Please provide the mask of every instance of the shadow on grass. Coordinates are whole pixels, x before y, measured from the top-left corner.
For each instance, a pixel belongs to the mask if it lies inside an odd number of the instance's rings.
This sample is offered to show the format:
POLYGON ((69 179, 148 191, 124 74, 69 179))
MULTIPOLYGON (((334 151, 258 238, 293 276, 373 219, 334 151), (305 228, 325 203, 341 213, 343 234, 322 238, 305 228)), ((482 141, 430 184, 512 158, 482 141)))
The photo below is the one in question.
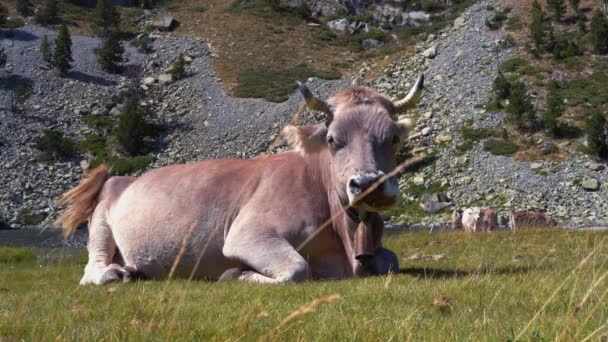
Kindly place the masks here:
POLYGON ((526 274, 530 272, 539 270, 539 267, 525 266, 519 266, 517 267, 484 268, 472 270, 456 269, 450 269, 419 267, 410 267, 401 269, 400 274, 405 274, 417 277, 440 279, 455 278, 460 278, 477 275, 509 275, 526 274))

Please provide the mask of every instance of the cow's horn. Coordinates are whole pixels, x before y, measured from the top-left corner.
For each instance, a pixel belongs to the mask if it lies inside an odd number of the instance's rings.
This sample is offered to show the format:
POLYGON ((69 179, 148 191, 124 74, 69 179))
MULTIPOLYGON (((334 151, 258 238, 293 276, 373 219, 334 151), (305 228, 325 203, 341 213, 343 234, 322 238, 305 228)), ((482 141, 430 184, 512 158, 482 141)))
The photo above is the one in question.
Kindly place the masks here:
POLYGON ((395 101, 394 104, 397 113, 405 112, 409 109, 414 108, 420 99, 421 97, 422 91, 424 84, 424 74, 420 74, 418 77, 416 82, 406 97, 401 100, 395 101))
POLYGON ((298 88, 302 95, 308 107, 313 110, 325 113, 327 115, 326 124, 328 127, 333 119, 333 113, 329 105, 324 101, 313 96, 311 92, 303 82, 297 81, 298 88))

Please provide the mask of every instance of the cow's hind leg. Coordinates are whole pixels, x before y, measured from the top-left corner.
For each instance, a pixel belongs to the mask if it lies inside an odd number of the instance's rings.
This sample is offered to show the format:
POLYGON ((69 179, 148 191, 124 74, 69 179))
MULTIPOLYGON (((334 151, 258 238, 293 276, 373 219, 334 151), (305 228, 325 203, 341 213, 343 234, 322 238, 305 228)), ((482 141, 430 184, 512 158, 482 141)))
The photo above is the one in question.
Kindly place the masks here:
POLYGON ((104 200, 97 205, 90 221, 89 228, 89 237, 87 246, 88 252, 88 262, 85 268, 84 274, 79 285, 85 285, 90 284, 101 285, 109 282, 122 280, 129 274, 118 264, 112 263, 116 252, 116 244, 112 235, 112 231, 105 218, 106 210, 104 200))
POLYGON ((230 269, 222 275, 221 280, 231 279, 235 279, 253 282, 267 283, 296 282, 308 280, 310 273, 309 266, 305 259, 296 251, 290 243, 281 237, 259 236, 251 236, 255 234, 239 234, 231 231, 226 240, 223 250, 224 255, 232 260, 236 260, 247 266, 247 270, 239 269, 230 269))

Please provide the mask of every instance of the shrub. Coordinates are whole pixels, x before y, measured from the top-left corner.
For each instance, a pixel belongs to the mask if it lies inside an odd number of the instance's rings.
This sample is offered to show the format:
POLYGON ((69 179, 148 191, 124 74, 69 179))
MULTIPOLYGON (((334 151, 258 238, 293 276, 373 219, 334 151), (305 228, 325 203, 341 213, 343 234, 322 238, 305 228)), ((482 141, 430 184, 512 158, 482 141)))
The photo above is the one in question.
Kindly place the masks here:
POLYGON ((591 43, 595 52, 599 54, 604 54, 608 53, 608 21, 605 16, 602 12, 598 10, 594 14, 592 18, 590 30, 591 32, 591 43))
POLYGON ((28 226, 36 226, 43 222, 46 217, 44 214, 33 214, 28 210, 30 209, 23 209, 19 214, 17 218, 17 220, 21 225, 28 226))
POLYGON ((60 27, 55 43, 54 64, 60 77, 66 76, 69 70, 73 66, 69 63, 73 61, 72 56, 72 43, 71 38, 67 26, 64 24, 60 27))
POLYGON ((493 154, 496 155, 506 156, 514 154, 518 150, 518 146, 511 142, 506 141, 501 139, 489 139, 484 142, 484 150, 488 151, 493 154))
POLYGON ((16 103, 20 104, 24 104, 31 94, 28 88, 22 85, 17 85, 14 90, 14 94, 16 103))
POLYGON ((445 9, 444 5, 438 1, 434 0, 422 0, 422 4, 421 4, 423 11, 428 12, 437 12, 441 11, 445 9))
POLYGON ((42 25, 49 25, 56 24, 60 22, 58 3, 58 0, 47 0, 43 9, 39 11, 36 17, 36 22, 42 25))
POLYGON ((45 129, 41 137, 39 137, 35 145, 35 147, 43 153, 43 157, 47 160, 66 159, 71 158, 76 153, 76 145, 74 141, 68 138, 64 137, 63 133, 52 129, 45 129))
POLYGON ((112 169, 113 174, 120 175, 131 174, 137 171, 142 170, 146 168, 154 161, 154 157, 149 155, 143 155, 130 158, 111 158, 108 162, 112 169))
POLYGON ((500 74, 497 76, 493 82, 493 85, 492 89, 493 91, 499 99, 504 99, 502 100, 509 98, 511 91, 511 85, 510 83, 502 73, 498 73, 500 74))
POLYGON ((514 72, 516 71, 521 67, 527 64, 527 62, 524 58, 520 57, 513 57, 513 58, 506 60, 502 62, 501 67, 504 72, 514 72))
POLYGON ((178 57, 176 59, 172 67, 171 72, 173 79, 178 80, 182 79, 186 76, 185 65, 185 60, 183 54, 180 53, 178 57))
POLYGON ((599 111, 595 111, 592 115, 587 125, 587 135, 588 151, 596 157, 604 159, 608 159, 608 130, 606 117, 599 111))
POLYGON ((21 18, 11 18, 11 19, 5 21, 4 27, 5 27, 9 29, 15 29, 21 27, 25 25, 25 21, 21 18))
POLYGON ((555 59, 560 60, 565 60, 573 57, 582 55, 583 52, 580 46, 572 39, 565 37, 560 37, 556 42, 552 52, 555 59))
POLYGON ((107 71, 112 73, 119 72, 121 68, 120 64, 123 60, 122 56, 124 52, 124 49, 120 41, 117 33, 111 32, 104 41, 102 47, 96 51, 97 57, 98 62, 102 68, 107 71))
POLYGON ((26 17, 30 16, 32 13, 28 0, 17 0, 16 7, 17 12, 21 15, 21 16, 26 17))

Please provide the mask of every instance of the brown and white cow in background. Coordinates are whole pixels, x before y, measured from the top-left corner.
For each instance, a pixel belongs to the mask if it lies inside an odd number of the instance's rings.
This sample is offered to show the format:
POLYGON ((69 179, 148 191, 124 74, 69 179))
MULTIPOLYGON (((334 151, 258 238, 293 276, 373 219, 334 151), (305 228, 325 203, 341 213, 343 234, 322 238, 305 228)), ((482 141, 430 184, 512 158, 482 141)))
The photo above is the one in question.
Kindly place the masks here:
POLYGON ((508 218, 509 223, 509 227, 513 232, 520 229, 533 228, 543 228, 556 227, 558 223, 553 219, 547 216, 543 212, 535 211, 514 211, 509 213, 508 218))
POLYGON ((489 209, 482 209, 474 207, 472 208, 467 208, 464 210, 455 210, 452 215, 452 225, 453 229, 462 229, 467 232, 487 232, 497 230, 499 229, 498 217, 496 211, 489 209))
POLYGON ((60 202, 69 205, 59 220, 67 237, 82 222, 89 221, 88 261, 81 284, 101 284, 140 275, 146 278, 166 278, 170 273, 175 276, 210 279, 231 278, 248 281, 274 283, 312 279, 340 278, 398 271, 398 257, 381 245, 383 222, 378 213, 396 204, 399 187, 392 172, 396 166, 395 155, 408 137, 409 120, 394 121, 395 116, 415 106, 420 97, 424 79, 421 74, 407 98, 394 102, 369 88, 353 88, 340 91, 326 102, 317 98, 301 83, 300 90, 310 108, 327 114, 325 123, 302 127, 287 127, 284 132, 295 150, 246 160, 227 159, 158 168, 138 177, 111 177, 107 167, 103 164, 78 186, 65 194, 60 202))

